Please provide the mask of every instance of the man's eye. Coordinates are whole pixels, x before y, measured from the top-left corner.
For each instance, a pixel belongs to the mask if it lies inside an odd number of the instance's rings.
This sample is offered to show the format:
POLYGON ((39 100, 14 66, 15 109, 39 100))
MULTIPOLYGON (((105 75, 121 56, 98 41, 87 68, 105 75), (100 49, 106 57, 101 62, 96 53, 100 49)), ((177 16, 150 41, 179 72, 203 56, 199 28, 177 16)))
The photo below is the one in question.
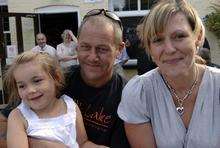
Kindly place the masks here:
POLYGON ((107 48, 101 47, 97 47, 96 50, 100 53, 105 53, 109 51, 109 49, 107 48))
POLYGON ((91 48, 90 47, 86 45, 81 45, 80 48, 80 50, 87 51, 91 48))

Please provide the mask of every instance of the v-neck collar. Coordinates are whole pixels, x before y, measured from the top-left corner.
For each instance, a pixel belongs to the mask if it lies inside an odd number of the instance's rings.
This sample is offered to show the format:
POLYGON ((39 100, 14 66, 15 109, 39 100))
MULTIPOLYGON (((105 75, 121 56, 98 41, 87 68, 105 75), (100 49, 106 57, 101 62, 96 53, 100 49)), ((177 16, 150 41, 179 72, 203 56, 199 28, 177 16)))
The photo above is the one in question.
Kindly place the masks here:
POLYGON ((169 89, 166 85, 166 84, 163 79, 160 73, 158 72, 160 71, 157 71, 158 75, 159 75, 161 80, 163 84, 165 89, 166 89, 165 91, 168 97, 170 103, 172 107, 172 111, 173 110, 176 112, 174 113, 178 124, 179 122, 181 126, 181 128, 185 131, 183 132, 187 135, 185 136, 189 135, 190 132, 193 126, 194 121, 196 118, 197 113, 198 115, 198 108, 202 102, 203 102, 205 97, 200 95, 201 93, 202 90, 203 92, 206 82, 204 82, 208 79, 206 79, 207 75, 207 68, 206 66, 205 71, 202 77, 202 78, 198 91, 198 95, 197 95, 195 103, 192 114, 188 127, 189 128, 186 128, 180 115, 177 113, 175 104, 174 103, 171 93, 169 90, 169 89))

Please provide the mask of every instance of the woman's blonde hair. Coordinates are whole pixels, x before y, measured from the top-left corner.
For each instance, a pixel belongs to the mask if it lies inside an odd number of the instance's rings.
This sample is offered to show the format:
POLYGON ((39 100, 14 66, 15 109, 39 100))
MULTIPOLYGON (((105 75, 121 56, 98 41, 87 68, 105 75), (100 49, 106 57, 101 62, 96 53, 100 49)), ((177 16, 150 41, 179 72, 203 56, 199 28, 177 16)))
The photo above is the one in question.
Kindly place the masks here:
POLYGON ((63 41, 66 40, 68 35, 70 35, 73 41, 76 43, 78 42, 76 37, 74 35, 71 30, 67 29, 65 29, 61 35, 61 39, 62 37, 63 41))
POLYGON ((157 34, 163 32, 166 26, 169 19, 172 15, 177 13, 179 12, 183 13, 186 17, 190 25, 192 30, 195 34, 199 34, 201 31, 201 20, 198 15, 197 11, 185 0, 163 0, 154 5, 153 7, 144 19, 143 22, 141 30, 142 29, 141 33, 142 32, 143 33, 140 37, 144 44, 144 46, 148 51, 149 49, 150 42, 155 36, 156 38, 157 34))
POLYGON ((4 73, 3 76, 3 85, 5 90, 8 95, 9 102, 10 101, 14 101, 12 100, 21 98, 19 96, 15 78, 14 76, 14 72, 18 66, 19 65, 24 64, 28 62, 34 61, 40 64, 45 72, 54 79, 55 83, 56 91, 56 96, 59 97, 60 97, 60 93, 64 85, 64 77, 59 63, 58 60, 50 56, 49 54, 40 52, 34 52, 30 50, 29 50, 20 54, 15 58, 13 62, 4 73))

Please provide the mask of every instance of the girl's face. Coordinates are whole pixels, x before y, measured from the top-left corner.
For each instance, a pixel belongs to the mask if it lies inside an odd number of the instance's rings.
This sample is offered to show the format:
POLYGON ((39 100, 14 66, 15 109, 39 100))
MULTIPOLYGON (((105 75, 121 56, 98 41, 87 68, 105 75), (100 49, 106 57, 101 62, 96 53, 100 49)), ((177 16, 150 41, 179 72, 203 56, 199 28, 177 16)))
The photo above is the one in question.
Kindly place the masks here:
POLYGON ((31 61, 26 63, 18 65, 14 72, 14 76, 17 86, 18 91, 20 98, 36 112, 46 111, 49 108, 53 106, 54 101, 56 101, 56 91, 55 82, 52 77, 47 74, 40 64, 34 61, 31 61))
POLYGON ((171 16, 171 17, 168 21, 168 23, 165 28, 163 33, 158 33, 158 34, 155 38, 151 40, 150 45, 150 53, 153 59, 156 63, 163 74, 173 77, 189 72, 189 68, 192 68, 192 66, 194 62, 194 58, 196 49, 196 45, 199 39, 198 35, 195 35, 192 30, 187 20, 187 19, 183 13, 178 13, 171 16))

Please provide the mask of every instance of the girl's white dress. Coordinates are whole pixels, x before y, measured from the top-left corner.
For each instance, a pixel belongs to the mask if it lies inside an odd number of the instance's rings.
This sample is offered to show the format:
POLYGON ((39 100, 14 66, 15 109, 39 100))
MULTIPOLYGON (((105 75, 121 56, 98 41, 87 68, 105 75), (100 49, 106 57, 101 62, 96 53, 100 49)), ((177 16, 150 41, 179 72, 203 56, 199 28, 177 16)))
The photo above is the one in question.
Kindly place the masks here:
POLYGON ((57 117, 49 118, 39 118, 36 113, 31 110, 29 106, 27 106, 22 100, 22 103, 17 107, 21 112, 24 117, 28 123, 28 127, 26 130, 28 136, 41 139, 59 142, 64 144, 68 146, 70 148, 78 148, 78 145, 76 141, 76 111, 75 107, 76 105, 72 98, 69 97, 65 95, 61 96, 62 100, 63 99, 67 106, 67 113, 57 117))

